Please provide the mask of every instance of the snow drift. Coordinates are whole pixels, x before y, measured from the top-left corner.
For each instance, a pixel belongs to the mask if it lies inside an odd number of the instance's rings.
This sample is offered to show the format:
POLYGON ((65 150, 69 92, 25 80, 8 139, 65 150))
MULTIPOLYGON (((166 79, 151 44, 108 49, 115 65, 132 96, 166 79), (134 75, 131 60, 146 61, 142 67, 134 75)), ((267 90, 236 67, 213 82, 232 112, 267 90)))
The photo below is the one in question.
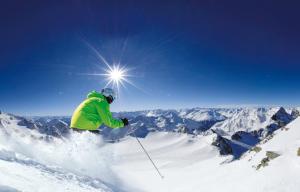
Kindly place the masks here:
POLYGON ((52 191, 56 189, 55 191, 110 191, 121 190, 116 186, 122 186, 110 168, 110 164, 114 161, 114 153, 110 146, 104 144, 100 137, 89 133, 78 134, 74 133, 68 138, 63 139, 41 134, 36 131, 17 125, 19 121, 10 115, 1 114, 1 120, 2 128, 0 132, 0 185, 12 186, 21 191, 52 191))

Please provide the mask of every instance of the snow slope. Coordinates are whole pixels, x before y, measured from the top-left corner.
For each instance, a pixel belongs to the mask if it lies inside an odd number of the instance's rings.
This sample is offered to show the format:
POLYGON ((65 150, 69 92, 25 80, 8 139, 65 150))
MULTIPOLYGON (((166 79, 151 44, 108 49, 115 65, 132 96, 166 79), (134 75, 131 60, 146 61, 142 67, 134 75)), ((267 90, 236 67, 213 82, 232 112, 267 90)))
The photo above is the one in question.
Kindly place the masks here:
POLYGON ((213 147, 208 144, 211 142, 211 136, 203 136, 193 137, 171 133, 155 133, 142 140, 145 147, 149 149, 150 154, 157 163, 165 178, 161 180, 147 159, 133 139, 117 144, 115 148, 120 159, 117 165, 114 166, 122 179, 127 181, 128 184, 134 183, 134 185, 139 187, 140 191, 170 191, 174 192, 203 191, 208 191, 217 192, 221 191, 266 192, 277 192, 288 191, 295 192, 299 190, 300 184, 300 158, 297 154, 297 150, 300 146, 300 118, 288 125, 290 129, 286 131, 279 130, 272 140, 262 145, 263 150, 253 157, 253 152, 247 155, 247 157, 228 163, 229 157, 221 157, 213 147), (281 156, 271 161, 268 166, 258 170, 254 169, 264 156, 267 150, 277 151, 281 156))
MULTIPOLYGON (((165 177, 161 179, 140 147, 134 137, 128 136, 119 143, 104 143, 100 136, 89 133, 71 133, 69 137, 62 139, 39 133, 37 130, 18 125, 19 120, 8 114, 0 114, 0 190, 21 191, 27 192, 44 191, 111 191, 182 192, 207 191, 218 192, 222 191, 229 192, 265 192, 298 191, 300 183, 300 158, 297 154, 297 150, 300 146, 300 117, 286 126, 290 129, 277 130, 269 141, 260 143, 262 150, 258 152, 248 152, 238 160, 232 161, 232 156, 220 156, 217 148, 211 145, 216 135, 193 135, 174 132, 152 132, 140 140, 165 177), (270 161, 267 166, 256 170, 257 165, 266 157, 266 151, 274 151, 281 155, 270 161)), ((243 113, 238 110, 234 112, 229 110, 222 114, 228 118, 229 114, 240 116, 254 114, 251 119, 264 116, 252 111, 243 113)))
POLYGON ((106 147, 100 138, 90 134, 78 134, 74 133, 70 138, 64 140, 41 134, 36 131, 17 125, 19 121, 15 119, 10 115, 4 114, 0 114, 0 171, 0 185, 3 188, 11 187, 13 189, 26 192, 43 191, 120 191, 121 184, 110 169, 110 163, 114 160, 113 151, 106 147))
POLYGON ((251 161, 252 165, 257 165, 266 155, 266 151, 271 151, 275 152, 280 155, 278 158, 270 162, 271 166, 274 162, 274 165, 282 168, 286 168, 286 170, 293 171, 300 171, 300 157, 296 155, 297 151, 300 147, 300 118, 298 118, 292 122, 285 127, 274 132, 273 136, 268 139, 263 140, 259 145, 262 149, 258 154, 252 151, 245 154, 242 158, 244 158, 248 161, 251 161))

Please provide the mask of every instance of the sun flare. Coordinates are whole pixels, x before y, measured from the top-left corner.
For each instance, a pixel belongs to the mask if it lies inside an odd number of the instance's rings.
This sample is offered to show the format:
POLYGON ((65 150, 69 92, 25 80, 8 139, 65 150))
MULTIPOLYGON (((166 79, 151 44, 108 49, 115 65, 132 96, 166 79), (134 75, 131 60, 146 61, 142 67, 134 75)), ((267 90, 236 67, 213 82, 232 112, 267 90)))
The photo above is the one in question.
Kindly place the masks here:
POLYGON ((115 65, 115 64, 111 66, 108 65, 108 68, 104 71, 107 72, 101 75, 106 76, 107 82, 106 86, 112 85, 114 87, 118 89, 119 89, 120 85, 124 86, 124 82, 130 82, 125 78, 129 76, 127 73, 129 71, 124 67, 120 67, 120 65, 115 65))
POLYGON ((110 79, 115 83, 119 83, 120 82, 124 79, 126 75, 124 70, 119 69, 119 67, 113 66, 113 68, 109 69, 108 73, 107 74, 107 75, 109 78, 110 79))

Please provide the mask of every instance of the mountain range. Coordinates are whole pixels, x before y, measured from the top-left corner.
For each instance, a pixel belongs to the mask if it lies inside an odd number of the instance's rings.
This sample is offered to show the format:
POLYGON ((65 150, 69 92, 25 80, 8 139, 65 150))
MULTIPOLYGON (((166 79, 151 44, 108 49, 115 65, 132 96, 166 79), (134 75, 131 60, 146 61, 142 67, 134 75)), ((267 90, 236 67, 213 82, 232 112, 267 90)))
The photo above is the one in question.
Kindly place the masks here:
POLYGON ((133 112, 121 112, 112 114, 116 118, 127 117, 130 121, 130 126, 119 129, 111 129, 104 126, 100 128, 102 137, 91 133, 80 133, 74 132, 69 128, 70 116, 23 117, 1 112, 0 120, 0 191, 53 191, 52 187, 58 191, 176 191, 221 191, 286 191, 296 191, 300 185, 294 178, 299 177, 299 163, 300 149, 299 108, 267 107, 259 108, 199 108, 175 110, 149 110, 133 112), (165 177, 164 181, 160 181, 147 159, 135 141, 135 136, 141 140, 165 177), (220 187, 214 185, 215 181, 219 183, 220 187), (268 177, 270 182, 264 182, 268 177))

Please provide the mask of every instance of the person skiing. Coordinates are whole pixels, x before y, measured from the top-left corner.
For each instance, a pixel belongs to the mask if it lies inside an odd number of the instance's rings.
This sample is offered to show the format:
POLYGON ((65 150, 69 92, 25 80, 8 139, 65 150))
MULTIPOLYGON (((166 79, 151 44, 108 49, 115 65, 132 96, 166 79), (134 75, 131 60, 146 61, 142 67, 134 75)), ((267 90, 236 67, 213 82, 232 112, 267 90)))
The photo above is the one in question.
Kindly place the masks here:
POLYGON ((118 119, 114 119, 112 116, 109 105, 116 99, 116 94, 114 90, 110 88, 104 88, 101 92, 93 91, 88 94, 86 99, 77 107, 72 116, 70 128, 76 131, 88 131, 92 132, 99 133, 98 128, 103 124, 111 128, 120 128, 128 125, 129 123, 127 118, 118 119))

